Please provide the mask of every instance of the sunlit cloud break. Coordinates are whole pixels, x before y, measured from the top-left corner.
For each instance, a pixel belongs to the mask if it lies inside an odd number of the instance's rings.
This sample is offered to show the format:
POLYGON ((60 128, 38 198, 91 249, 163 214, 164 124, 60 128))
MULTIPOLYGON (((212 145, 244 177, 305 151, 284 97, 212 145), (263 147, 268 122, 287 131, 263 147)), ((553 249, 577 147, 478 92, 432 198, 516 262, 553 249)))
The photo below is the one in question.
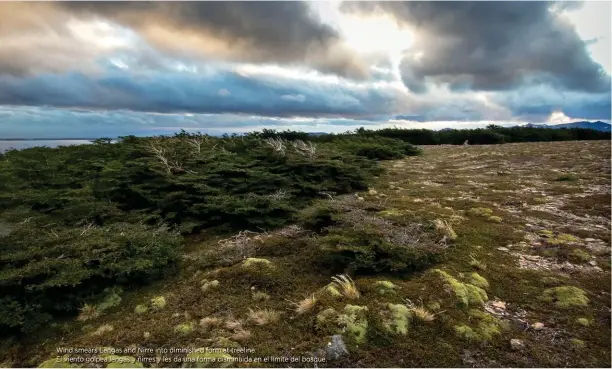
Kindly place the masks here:
POLYGON ((458 128, 535 123, 555 124, 589 120, 610 121, 610 2, 519 2, 175 2, 46 2, 0 3, 0 137, 87 137, 152 134, 188 129, 218 134, 249 131, 262 128, 295 129, 313 132, 341 132, 359 127, 458 128))

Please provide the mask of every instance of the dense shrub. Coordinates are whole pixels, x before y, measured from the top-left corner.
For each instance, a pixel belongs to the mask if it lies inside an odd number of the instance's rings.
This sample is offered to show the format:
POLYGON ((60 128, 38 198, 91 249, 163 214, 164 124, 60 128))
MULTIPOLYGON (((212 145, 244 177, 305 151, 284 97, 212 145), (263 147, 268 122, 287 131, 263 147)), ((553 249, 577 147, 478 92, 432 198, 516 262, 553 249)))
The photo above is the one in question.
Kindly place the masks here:
POLYGON ((79 307, 96 300, 103 289, 115 285, 142 282, 158 275, 176 261, 182 240, 178 231, 187 233, 209 228, 228 231, 272 229, 287 223, 297 211, 313 199, 366 189, 368 178, 383 171, 373 159, 397 158, 415 152, 414 147, 401 141, 383 138, 345 140, 342 145, 332 142, 310 143, 304 133, 264 131, 247 135, 215 137, 184 132, 168 137, 121 137, 116 144, 107 139, 99 139, 90 145, 12 150, 0 155, 0 273, 0 327, 12 330, 30 331, 56 316, 65 314, 74 315, 79 307))
POLYGON ((73 312, 86 301, 93 298, 106 287, 119 283, 142 281, 159 276, 169 264, 176 260, 182 240, 179 234, 164 227, 151 227, 139 224, 117 223, 102 227, 87 227, 77 228, 55 227, 40 228, 28 222, 14 226, 10 233, 0 238, 0 311, 3 318, 0 322, 0 326, 18 328, 27 332, 35 329, 54 315, 73 312))
POLYGON ((484 129, 474 129, 446 130, 436 131, 424 129, 411 129, 389 128, 377 130, 368 130, 361 128, 355 131, 337 135, 326 135, 309 138, 311 140, 321 142, 334 142, 347 137, 353 139, 357 137, 364 138, 378 138, 382 137, 396 139, 416 145, 462 144, 467 141, 471 144, 496 144, 518 142, 536 142, 582 140, 610 140, 611 133, 582 128, 560 129, 532 127, 504 127, 491 125, 484 129))

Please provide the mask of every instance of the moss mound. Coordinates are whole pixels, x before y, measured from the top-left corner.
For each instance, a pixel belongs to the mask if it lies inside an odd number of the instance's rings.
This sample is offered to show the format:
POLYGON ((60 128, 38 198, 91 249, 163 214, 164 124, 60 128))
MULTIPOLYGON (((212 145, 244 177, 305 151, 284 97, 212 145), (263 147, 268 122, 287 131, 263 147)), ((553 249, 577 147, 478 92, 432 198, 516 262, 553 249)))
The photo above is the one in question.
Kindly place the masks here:
POLYGON ((589 300, 584 291, 579 288, 572 286, 564 286, 560 287, 557 287, 546 289, 541 297, 542 301, 554 302, 555 306, 560 308, 583 307, 588 305, 589 300))
POLYGON ((487 293, 481 287, 468 283, 462 283, 446 272, 439 269, 434 269, 427 272, 426 274, 430 276, 434 276, 442 281, 442 287, 447 291, 451 293, 458 305, 462 307, 475 306, 482 306, 488 299, 487 293))
POLYGON ((381 312, 382 322, 382 326, 385 331, 391 334, 397 334, 406 335, 408 332, 409 325, 412 318, 412 314, 410 310, 407 306, 400 304, 386 304, 385 309, 381 312))

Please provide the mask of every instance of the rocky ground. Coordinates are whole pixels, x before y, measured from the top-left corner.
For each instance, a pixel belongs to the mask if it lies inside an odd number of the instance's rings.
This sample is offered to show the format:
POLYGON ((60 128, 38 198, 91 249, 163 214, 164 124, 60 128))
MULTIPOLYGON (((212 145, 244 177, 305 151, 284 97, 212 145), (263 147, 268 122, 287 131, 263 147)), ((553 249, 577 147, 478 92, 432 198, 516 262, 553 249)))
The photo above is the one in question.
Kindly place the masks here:
POLYGON ((316 236, 297 226, 261 233, 244 232, 230 237, 199 236, 192 240, 178 275, 122 296, 102 316, 88 317, 84 311, 78 321, 68 320, 47 336, 43 332, 37 341, 4 349, 3 365, 54 365, 57 347, 94 347, 123 348, 116 356, 133 359, 142 356, 124 348, 217 347, 244 347, 253 353, 152 353, 151 358, 181 357, 177 362, 138 362, 130 364, 148 367, 178 366, 383 367, 610 367, 610 142, 527 143, 484 146, 425 146, 423 156, 383 163, 389 171, 375 181, 370 191, 327 200, 371 209, 367 221, 386 226, 390 224, 433 224, 448 242, 443 258, 427 269, 407 274, 368 274, 333 283, 334 274, 317 267, 316 236), (244 358, 235 362, 197 363, 186 359, 229 357, 244 358), (269 360, 249 363, 247 356, 269 360), (294 363, 283 358, 301 358, 294 363))

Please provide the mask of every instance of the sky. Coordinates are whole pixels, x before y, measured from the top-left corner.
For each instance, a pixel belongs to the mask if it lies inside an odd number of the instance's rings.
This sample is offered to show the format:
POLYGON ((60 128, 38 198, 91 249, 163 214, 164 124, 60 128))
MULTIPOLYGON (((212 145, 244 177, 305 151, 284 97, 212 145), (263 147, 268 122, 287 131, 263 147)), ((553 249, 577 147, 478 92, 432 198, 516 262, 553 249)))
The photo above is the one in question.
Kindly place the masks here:
POLYGON ((267 128, 322 132, 343 132, 361 127, 372 129, 387 127, 442 129, 482 127, 489 124, 562 123, 586 120, 611 121, 611 2, 517 2, 511 1, 489 2, 376 2, 323 1, 261 2, 63 2, 47 2, 0 2, 0 138, 107 137, 168 134, 182 129, 212 134, 237 133, 267 128))

